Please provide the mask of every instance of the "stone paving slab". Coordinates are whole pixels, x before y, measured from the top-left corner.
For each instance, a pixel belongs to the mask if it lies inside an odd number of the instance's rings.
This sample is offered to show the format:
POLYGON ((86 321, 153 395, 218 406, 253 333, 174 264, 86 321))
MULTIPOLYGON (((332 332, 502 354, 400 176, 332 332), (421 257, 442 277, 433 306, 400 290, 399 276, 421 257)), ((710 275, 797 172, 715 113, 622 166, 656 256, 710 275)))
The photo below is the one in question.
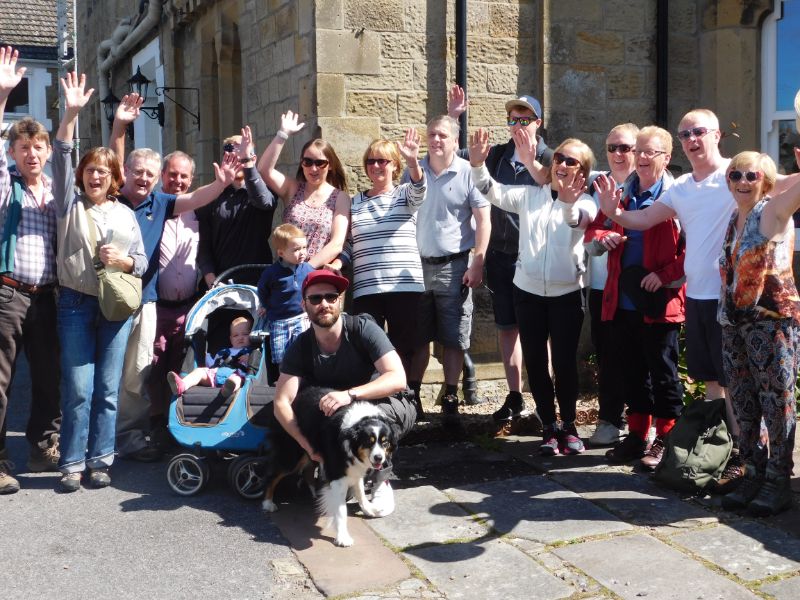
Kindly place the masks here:
POLYGON ((453 540, 463 540, 479 538, 490 533, 486 527, 478 523, 458 505, 450 500, 445 494, 430 485, 412 488, 395 490, 395 498, 396 508, 390 517, 381 519, 371 519, 366 522, 370 527, 394 546, 402 548, 424 544, 447 542, 453 540))
POLYGON ((279 510, 270 516, 290 544, 300 562, 305 566, 317 587, 326 597, 353 594, 360 591, 378 589, 392 585, 409 578, 411 574, 408 568, 396 554, 384 546, 359 517, 348 516, 348 530, 355 544, 347 549, 334 546, 332 532, 323 528, 327 523, 327 518, 318 518, 310 505, 296 504, 282 504, 279 510))
POLYGON ((637 534, 629 536, 619 536, 609 539, 575 544, 554 549, 553 553, 580 569, 622 598, 628 600, 640 600, 645 597, 649 600, 746 600, 754 600, 758 597, 745 588, 710 570, 701 564, 658 540, 649 536, 637 534))
POLYGON ((678 534, 669 539, 744 580, 751 581, 800 569, 800 541, 782 532, 754 521, 740 521, 726 525, 678 534))
POLYGON ((702 508, 678 498, 670 491, 658 486, 647 476, 630 473, 623 467, 600 467, 557 472, 552 474, 553 479, 585 498, 601 504, 608 510, 625 521, 641 526, 695 527, 701 524, 718 522, 718 517, 702 508))
POLYGON ((500 540, 493 540, 482 543, 473 543, 438 545, 410 550, 405 554, 448 599, 502 598, 506 600, 530 600, 534 598, 566 598, 574 592, 573 588, 551 574, 523 552, 500 540))
POLYGON ((487 521, 498 532, 511 534, 518 537, 546 543, 565 541, 588 536, 627 530, 632 527, 597 506, 540 475, 533 475, 444 490, 468 511, 487 521))
POLYGON ((797 600, 800 596, 800 577, 794 577, 777 582, 763 585, 758 590, 764 592, 778 600, 797 600))

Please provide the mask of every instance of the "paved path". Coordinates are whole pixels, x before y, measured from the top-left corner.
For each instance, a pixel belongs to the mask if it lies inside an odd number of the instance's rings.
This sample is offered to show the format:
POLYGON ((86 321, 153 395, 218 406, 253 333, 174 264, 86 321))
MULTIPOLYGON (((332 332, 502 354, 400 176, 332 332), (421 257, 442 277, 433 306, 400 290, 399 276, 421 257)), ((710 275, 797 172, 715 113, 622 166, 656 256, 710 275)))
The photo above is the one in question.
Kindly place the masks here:
MULTIPOLYGON (((646 475, 606 464, 599 449, 577 457, 539 458, 538 439, 521 437, 456 443, 434 443, 402 448, 397 458, 396 513, 384 519, 363 519, 352 509, 349 528, 357 543, 350 549, 335 548, 306 495, 286 485, 278 496, 288 500, 275 515, 262 515, 257 503, 245 503, 226 487, 222 478, 200 495, 186 499, 172 495, 164 479, 165 464, 143 465, 117 461, 112 488, 59 496, 52 491, 57 474, 19 475, 24 489, 16 495, 0 497, 0 551, 5 561, 0 573, 0 595, 4 598, 245 598, 306 599, 332 597, 363 600, 380 598, 485 599, 577 598, 678 599, 800 598, 800 515, 797 508, 772 519, 754 520, 718 510, 714 500, 687 500, 655 486, 646 475)), ((24 467, 26 444, 23 436, 26 389, 21 383, 13 390, 9 445, 14 461, 24 467)))

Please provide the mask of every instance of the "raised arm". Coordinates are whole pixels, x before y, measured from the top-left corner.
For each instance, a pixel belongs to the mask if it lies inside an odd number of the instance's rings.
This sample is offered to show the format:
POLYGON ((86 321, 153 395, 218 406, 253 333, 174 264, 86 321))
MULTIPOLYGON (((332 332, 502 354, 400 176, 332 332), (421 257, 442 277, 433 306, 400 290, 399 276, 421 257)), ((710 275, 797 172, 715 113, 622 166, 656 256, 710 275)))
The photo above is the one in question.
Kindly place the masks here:
POLYGON ((413 183, 419 183, 423 178, 424 174, 418 160, 420 141, 420 136, 414 127, 406 130, 403 142, 395 142, 398 150, 406 163, 409 176, 413 183))
POLYGON ((281 124, 275 136, 261 157, 258 162, 258 170, 269 187, 276 192, 280 198, 287 199, 294 195, 297 189, 298 183, 296 179, 284 175, 275 169, 279 157, 285 143, 291 135, 301 130, 306 123, 298 123, 298 115, 290 111, 281 115, 281 124))
POLYGON ((448 91, 447 114, 453 119, 458 120, 462 114, 468 109, 468 103, 465 90, 457 84, 454 84, 448 91))
POLYGON ((599 198, 601 211, 612 220, 627 229, 636 230, 646 230, 662 222, 676 217, 676 213, 671 208, 660 202, 656 202, 643 210, 633 211, 623 211, 619 204, 622 197, 622 190, 617 188, 615 180, 611 177, 601 174, 595 180, 594 186, 599 198))
POLYGON ((175 215, 200 208, 208 204, 220 196, 227 186, 233 183, 237 171, 239 167, 239 160, 237 154, 225 152, 221 165, 214 163, 215 181, 199 188, 189 193, 185 193, 177 196, 174 211, 175 215))
POLYGON ((771 239, 779 236, 786 230, 788 223, 792 218, 792 216, 800 207, 800 178, 796 178, 794 185, 769 200, 763 210, 759 227, 760 231, 766 238, 771 239))
POLYGON ((275 197, 269 189, 258 171, 255 167, 255 152, 251 128, 247 125, 241 129, 241 141, 239 147, 239 160, 240 166, 243 170, 245 187, 248 194, 248 200, 252 206, 264 210, 270 210, 275 208, 276 201, 275 197))
MULTIPOLYGON (((124 96, 116 110, 113 123, 108 142, 108 146, 116 153, 121 163, 124 163, 126 155, 125 146, 125 137, 128 126, 132 124, 139 116, 141 107, 145 100, 136 93, 132 93, 124 96)), ((123 181, 125 177, 123 168, 123 181)))
MULTIPOLYGON (((13 49, 10 47, 0 47, 0 124, 3 124, 4 113, 8 98, 12 92, 21 81, 23 76, 26 71, 25 67, 16 68, 16 64, 18 59, 18 51, 13 49)), ((11 186, 7 162, 4 147, 0 147, 0 201, 6 202, 10 195, 11 186)))
POLYGON ((488 155, 490 147, 488 140, 488 132, 480 128, 469 138, 469 161, 472 168, 472 178, 477 189, 484 198, 492 204, 510 212, 519 213, 521 204, 526 192, 525 186, 512 186, 500 184, 491 177, 485 165, 485 160, 488 155))
POLYGON ((512 137, 520 160, 525 166, 537 184, 544 185, 550 182, 550 170, 536 159, 537 141, 535 137, 531 137, 524 128, 519 128, 517 131, 513 132, 512 137))
POLYGON ((66 77, 60 80, 65 104, 65 108, 63 116, 56 135, 56 139, 63 142, 72 142, 74 134, 74 130, 78 115, 82 109, 88 102, 95 89, 85 90, 86 80, 85 74, 78 75, 76 72, 67 73, 66 77))

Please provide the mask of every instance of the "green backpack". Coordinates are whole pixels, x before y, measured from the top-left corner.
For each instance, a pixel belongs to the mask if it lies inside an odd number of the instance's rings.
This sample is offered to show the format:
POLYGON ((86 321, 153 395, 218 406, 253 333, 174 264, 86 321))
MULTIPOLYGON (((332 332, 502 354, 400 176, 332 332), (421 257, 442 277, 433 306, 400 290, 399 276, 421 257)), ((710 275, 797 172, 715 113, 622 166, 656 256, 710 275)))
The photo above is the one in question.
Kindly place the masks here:
POLYGON ((655 479, 668 487, 681 491, 695 493, 700 492, 719 478, 730 456, 732 448, 732 440, 725 421, 725 400, 720 398, 706 401, 695 401, 685 407, 680 417, 667 437, 665 450, 661 461, 655 471, 655 479))

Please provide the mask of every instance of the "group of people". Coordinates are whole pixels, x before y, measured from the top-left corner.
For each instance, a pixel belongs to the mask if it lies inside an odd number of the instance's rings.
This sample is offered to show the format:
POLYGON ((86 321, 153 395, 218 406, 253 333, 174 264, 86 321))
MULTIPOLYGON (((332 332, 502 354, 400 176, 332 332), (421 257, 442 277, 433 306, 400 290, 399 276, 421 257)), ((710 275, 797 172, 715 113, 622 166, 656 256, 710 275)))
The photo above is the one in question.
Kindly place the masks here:
MULTIPOLYGON (((458 119, 469 106, 464 91, 456 85, 448 93, 448 112, 427 123, 427 156, 420 157, 420 134, 409 128, 401 141, 374 140, 362 156, 370 188, 351 197, 344 168, 330 143, 316 138, 303 145, 294 178, 276 169, 284 143, 305 127, 291 110, 282 115, 278 131, 259 159, 249 126, 225 140, 213 183, 193 190, 194 160, 180 150, 162 158, 150 149, 136 149, 125 157, 125 128, 138 117, 143 99, 132 93, 119 103, 108 147, 89 150, 72 170, 74 121, 93 93, 74 72, 62 80, 64 115, 52 147, 46 130, 30 118, 13 124, 8 138, 14 170, 0 153, 0 337, 0 494, 20 489, 5 453, 5 414, 18 346, 26 350, 33 382, 31 417, 26 434, 31 446, 29 470, 60 470, 60 491, 108 485, 114 454, 146 462, 160 459, 164 449, 168 398, 196 384, 219 386, 223 394, 235 393, 246 373, 233 368, 220 375, 213 360, 201 371, 181 375, 182 326, 202 284, 211 288, 220 274, 237 265, 272 263, 265 271, 236 277, 256 286, 270 334, 272 360, 280 368, 275 401, 277 419, 313 457, 317 454, 297 428, 290 405, 303 379, 334 388, 319 404, 326 415, 357 399, 377 401, 405 433, 424 415, 419 398, 431 340, 442 344, 445 385, 441 407, 446 426, 459 423, 457 386, 472 333, 472 291, 487 277, 509 393, 493 418, 500 424, 519 418, 525 408, 521 391, 523 363, 543 428, 542 455, 577 454, 585 449, 575 425, 577 395, 577 349, 587 298, 599 368, 600 420, 589 443, 609 446, 608 461, 656 467, 684 403, 677 368, 681 327, 684 322, 689 376, 704 383, 708 399, 730 397, 730 423, 736 433, 741 484, 725 496, 726 506, 767 514, 788 506, 794 426, 798 297, 792 276, 793 214, 800 205, 798 176, 779 176, 771 159, 762 153, 741 153, 729 161, 719 154, 720 126, 711 110, 692 110, 681 119, 676 134, 693 170, 675 180, 667 168, 673 152, 673 135, 659 127, 615 126, 605 140, 609 171, 594 172, 595 156, 588 144, 571 137, 551 151, 540 135, 543 111, 539 101, 527 95, 505 103, 510 141, 492 146, 484 129, 473 132, 467 148, 458 149, 458 119), (129 320, 108 321, 98 307, 96 264, 142 278, 142 305, 129 320), (342 317, 343 293, 350 288, 353 302, 354 321, 342 317), (271 230, 278 199, 283 202, 283 224, 271 230), (770 435, 768 447, 759 443, 762 418, 770 435), (52 180, 43 173, 48 158, 52 160, 52 180), (340 270, 352 270, 352 287, 340 270), (628 433, 622 437, 626 405, 628 433)), ((16 68, 17 51, 0 48, 0 112, 25 71, 16 68)), ((230 353, 245 347, 252 322, 232 325, 230 353)))

